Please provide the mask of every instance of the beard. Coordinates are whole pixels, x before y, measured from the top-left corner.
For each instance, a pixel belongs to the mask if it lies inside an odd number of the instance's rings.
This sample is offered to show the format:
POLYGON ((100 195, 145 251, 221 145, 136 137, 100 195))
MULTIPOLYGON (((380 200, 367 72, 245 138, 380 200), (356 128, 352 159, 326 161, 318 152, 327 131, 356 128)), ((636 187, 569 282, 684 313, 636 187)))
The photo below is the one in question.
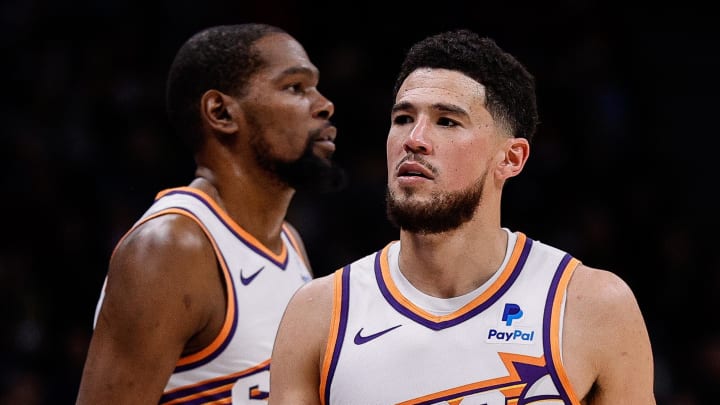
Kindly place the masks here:
POLYGON ((275 158, 272 154, 270 146, 261 134, 260 128, 256 127, 252 132, 250 143, 255 158, 259 165, 274 176, 279 182, 297 190, 303 190, 321 193, 338 191, 344 188, 347 182, 346 172, 332 160, 319 157, 313 151, 313 141, 323 129, 309 132, 308 141, 302 155, 295 160, 285 161, 275 158))
MULTIPOLYGON (((465 189, 459 191, 446 193, 433 193, 429 201, 414 201, 407 199, 402 200, 388 187, 386 191, 386 210, 389 221, 397 227, 408 232, 422 234, 435 234, 454 230, 470 220, 481 201, 486 173, 485 173, 472 185, 465 189)), ((413 192, 406 192, 406 196, 412 196, 413 192)))

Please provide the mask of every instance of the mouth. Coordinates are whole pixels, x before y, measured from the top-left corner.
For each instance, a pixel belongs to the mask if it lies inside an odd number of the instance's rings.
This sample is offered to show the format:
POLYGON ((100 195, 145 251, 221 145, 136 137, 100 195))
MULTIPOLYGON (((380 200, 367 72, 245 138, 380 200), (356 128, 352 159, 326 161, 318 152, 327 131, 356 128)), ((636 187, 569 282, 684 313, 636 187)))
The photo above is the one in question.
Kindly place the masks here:
POLYGON ((409 161, 409 160, 400 164, 397 170, 397 178, 422 178, 426 179, 431 180, 435 178, 433 171, 431 169, 420 163, 415 161, 409 161))
POLYGON ((324 156, 326 158, 330 158, 335 151, 336 147, 334 141, 336 135, 337 129, 333 126, 328 126, 319 132, 319 134, 313 138, 313 150, 316 155, 320 156, 324 156))

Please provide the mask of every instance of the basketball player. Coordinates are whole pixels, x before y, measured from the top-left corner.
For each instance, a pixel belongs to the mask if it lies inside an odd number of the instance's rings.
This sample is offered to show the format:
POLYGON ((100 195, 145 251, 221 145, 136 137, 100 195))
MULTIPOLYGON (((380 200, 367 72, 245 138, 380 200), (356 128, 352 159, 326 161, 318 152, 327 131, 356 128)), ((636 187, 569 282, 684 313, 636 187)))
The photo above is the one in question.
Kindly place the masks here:
POLYGON ((383 404, 447 404, 452 405, 563 404, 654 405, 652 350, 643 317, 629 285, 611 272, 586 266, 567 253, 501 226, 501 196, 504 183, 521 172, 530 153, 530 142, 538 123, 534 79, 514 57, 500 49, 495 42, 464 29, 428 37, 409 49, 397 80, 387 143, 387 207, 390 220, 400 228, 400 238, 377 251, 301 288, 291 300, 280 326, 273 353, 270 404, 378 405, 383 404))
POLYGON ((191 145, 197 165, 196 178, 187 186, 161 191, 150 208, 122 238, 111 256, 109 270, 97 309, 94 329, 76 404, 189 404, 222 403, 246 404, 265 403, 268 395, 270 356, 278 324, 291 295, 312 276, 301 238, 284 219, 296 189, 332 190, 342 185, 343 173, 331 161, 337 129, 329 122, 335 106, 318 91, 318 69, 311 63, 302 45, 278 27, 256 24, 211 27, 192 36, 177 52, 169 73, 167 95, 169 117, 181 137, 191 145))

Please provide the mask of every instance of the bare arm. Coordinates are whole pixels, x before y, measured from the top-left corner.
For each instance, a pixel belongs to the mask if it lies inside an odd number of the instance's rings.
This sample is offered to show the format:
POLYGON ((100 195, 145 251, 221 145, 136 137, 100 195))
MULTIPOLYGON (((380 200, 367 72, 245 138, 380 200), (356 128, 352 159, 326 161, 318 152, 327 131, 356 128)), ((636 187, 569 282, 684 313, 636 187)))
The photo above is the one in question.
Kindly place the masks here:
POLYGON ((635 296, 628 285, 615 274, 581 265, 576 271, 569 285, 563 341, 563 359, 574 387, 586 405, 607 405, 624 403, 642 405, 655 404, 653 389, 654 375, 652 350, 646 326, 635 296))
POLYGON ((316 405, 320 403, 319 390, 320 372, 331 319, 333 295, 333 276, 329 275, 309 282, 298 290, 288 305, 280 325, 272 354, 269 405, 316 405))
POLYGON ((210 244, 198 226, 190 219, 175 215, 163 215, 142 225, 120 243, 110 262, 105 297, 91 341, 76 404, 145 404, 158 403, 164 388, 181 354, 189 349, 188 342, 212 339, 212 327, 217 324, 217 309, 220 304, 220 318, 224 310, 224 294, 213 251, 210 244))

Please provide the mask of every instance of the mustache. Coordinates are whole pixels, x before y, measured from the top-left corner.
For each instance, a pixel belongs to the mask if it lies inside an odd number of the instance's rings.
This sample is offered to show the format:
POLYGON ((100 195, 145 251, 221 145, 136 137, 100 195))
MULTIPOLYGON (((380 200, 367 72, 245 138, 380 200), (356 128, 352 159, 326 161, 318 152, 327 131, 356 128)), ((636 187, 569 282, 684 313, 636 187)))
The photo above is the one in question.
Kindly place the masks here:
POLYGON ((396 166, 394 171, 398 171, 400 166, 407 161, 411 161, 419 164, 423 166, 435 175, 439 174, 437 168, 427 161, 422 155, 415 153, 409 153, 404 156, 396 166))
MULTIPOLYGON (((320 140, 324 139, 323 133, 326 129, 331 128, 335 128, 335 125, 331 122, 329 121, 319 128, 315 129, 309 131, 309 138, 308 143, 309 143, 316 140, 320 140)), ((334 141, 335 136, 331 136, 331 140, 334 141)))

